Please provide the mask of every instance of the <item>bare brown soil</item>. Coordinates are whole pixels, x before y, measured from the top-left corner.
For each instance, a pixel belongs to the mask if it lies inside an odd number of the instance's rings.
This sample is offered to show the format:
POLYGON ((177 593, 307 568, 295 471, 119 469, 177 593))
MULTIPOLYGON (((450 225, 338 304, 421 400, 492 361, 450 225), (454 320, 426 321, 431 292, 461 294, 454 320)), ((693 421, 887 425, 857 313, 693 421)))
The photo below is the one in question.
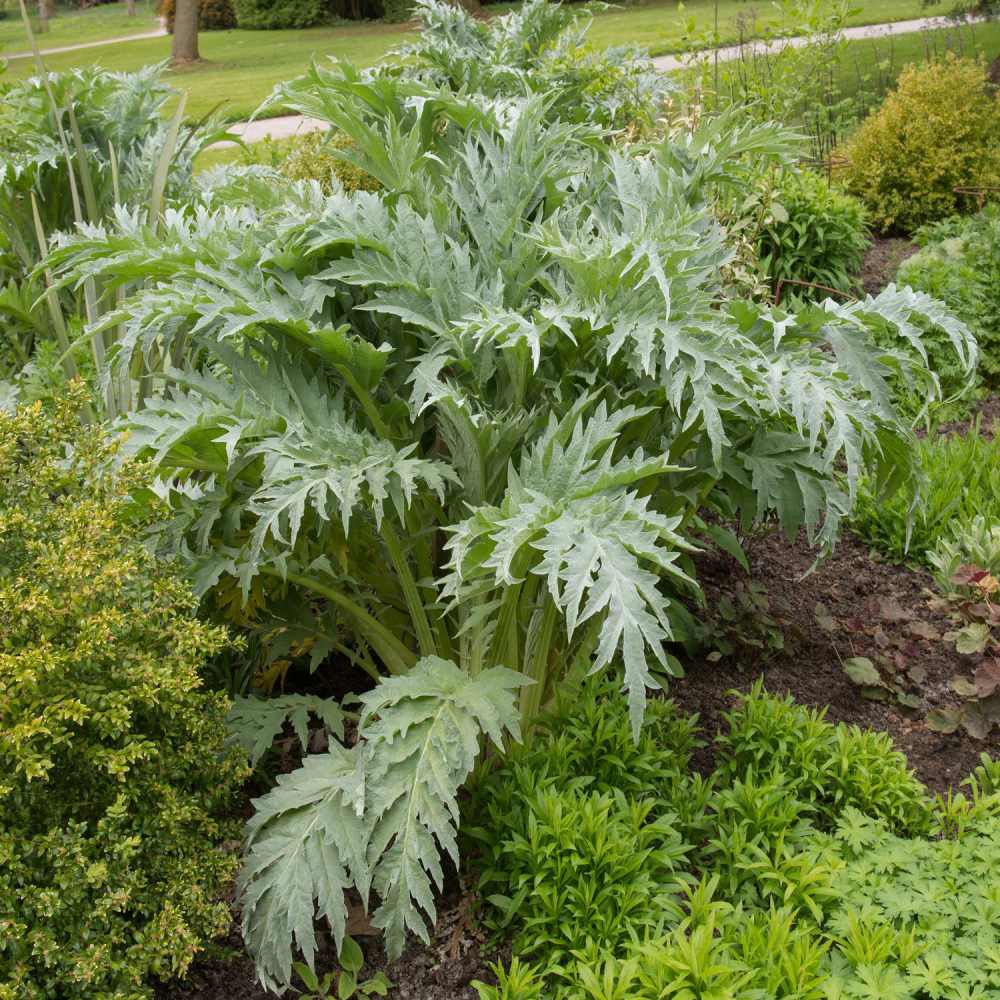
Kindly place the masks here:
POLYGON ((875 237, 865 256, 860 277, 861 284, 865 293, 876 296, 886 285, 895 280, 896 272, 901 263, 918 251, 919 247, 908 239, 893 237, 875 237))

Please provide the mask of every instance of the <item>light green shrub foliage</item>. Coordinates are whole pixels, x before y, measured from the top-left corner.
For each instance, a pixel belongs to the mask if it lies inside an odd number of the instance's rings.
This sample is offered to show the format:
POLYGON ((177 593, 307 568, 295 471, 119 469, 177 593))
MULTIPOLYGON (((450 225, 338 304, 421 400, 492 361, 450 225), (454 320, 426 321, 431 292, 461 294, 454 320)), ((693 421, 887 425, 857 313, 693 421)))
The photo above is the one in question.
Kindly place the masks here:
POLYGON ((868 487, 861 488, 853 519, 855 530, 867 541, 899 562, 909 558, 921 560, 940 543, 967 531, 977 517, 982 517, 986 526, 1000 523, 1000 439, 983 437, 975 426, 965 434, 929 435, 918 442, 918 456, 926 477, 919 504, 911 513, 911 504, 899 497, 884 497, 868 487))
POLYGON ((967 781, 975 794, 988 795, 995 795, 1000 794, 1000 758, 993 758, 984 752, 980 757, 980 763, 967 781))
POLYGON ((965 1000, 972 997, 990 997, 1000 989, 1000 920, 1000 890, 996 878, 996 861, 1000 847, 1000 797, 995 796, 983 803, 960 836, 946 839, 904 839, 892 834, 883 824, 851 809, 841 820, 836 833, 836 848, 843 862, 833 886, 840 902, 826 927, 835 942, 829 967, 827 996, 895 998, 902 1000, 965 1000))
MULTIPOLYGON (((652 801, 630 801, 620 792, 611 795, 581 790, 561 791, 551 786, 539 788, 521 809, 522 829, 511 831, 494 861, 495 868, 485 871, 480 886, 499 913, 494 925, 515 921, 514 949, 525 954, 544 954, 554 961, 568 959, 578 950, 614 951, 627 944, 633 934, 653 933, 682 918, 679 896, 685 881, 678 875, 692 846, 682 842, 673 813, 651 818, 652 801)), ((490 826, 494 828, 503 818, 493 813, 490 826)))
POLYGON ((949 55, 946 59, 921 66, 908 66, 900 75, 897 88, 876 111, 869 116, 843 149, 848 161, 843 177, 849 189, 866 203, 874 226, 913 232, 918 226, 953 215, 964 202, 953 188, 991 186, 1000 182, 1000 102, 987 83, 984 63, 949 55))
POLYGON ((244 771, 241 762, 223 751, 225 700, 201 690, 198 667, 227 642, 224 633, 195 619, 195 600, 170 567, 144 549, 127 491, 142 484, 130 473, 115 481, 100 472, 108 455, 99 430, 80 430, 81 388, 77 383, 51 413, 36 404, 0 416, 0 830, 0 995, 6 1000, 138 1000, 152 995, 147 978, 181 975, 204 944, 229 926, 229 907, 218 898, 235 871, 235 858, 219 848, 235 832, 219 819, 244 771))
MULTIPOLYGON (((991 206, 977 214, 964 218, 958 217, 923 228, 916 236, 923 249, 902 263, 898 272, 898 281, 928 294, 941 301, 974 332, 980 347, 980 359, 977 375, 978 396, 1000 386, 1000 206, 991 206)), ((946 397, 963 388, 963 375, 948 356, 947 346, 934 331, 927 331, 925 342, 932 361, 941 376, 946 397)))
MULTIPOLYGON (((761 267, 775 289, 781 279, 817 283, 845 292, 854 289, 869 239, 865 210, 860 201, 836 189, 823 177, 810 171, 783 171, 774 190, 766 224, 758 240, 758 253, 761 267)), ((782 293, 822 299, 828 295, 826 291, 790 286, 782 293)))
MULTIPOLYGON (((720 738, 716 788, 703 803, 705 830, 696 849, 677 856, 671 877, 688 880, 682 895, 655 896, 644 873, 632 883, 650 902, 628 934, 620 923, 604 938, 608 923, 576 906, 544 916, 529 892, 488 903, 517 931, 511 971, 498 970, 499 985, 476 984, 481 1000, 660 1000, 664 997, 823 1000, 964 1000, 989 997, 998 984, 992 956, 1000 945, 1000 897, 991 873, 1000 845, 1000 770, 987 757, 971 780, 973 797, 955 796, 934 806, 884 736, 829 725, 819 715, 756 688, 727 717, 728 733, 720 738), (556 927, 585 943, 567 956, 562 938, 556 945, 535 930, 556 927), (857 808, 867 789, 883 820, 857 808), (843 793, 828 794, 824 786, 830 779, 843 793), (663 930, 650 931, 659 916, 663 930)), ((501 881, 507 855, 517 859, 512 880, 526 877, 517 864, 533 848, 535 868, 547 874, 561 870, 561 900, 600 892, 591 862, 572 868, 582 855, 575 828, 537 812, 526 838, 515 820, 493 842, 484 831, 486 883, 501 881)), ((508 761, 487 778, 471 808, 493 795, 506 804, 520 793, 527 804, 535 791, 516 790, 524 775, 508 761)), ((549 720, 549 736, 522 754, 541 762, 555 732, 585 744, 584 711, 573 710, 549 720)), ((656 800, 663 818, 687 790, 655 779, 645 789, 644 805, 656 800)), ((580 801, 580 789, 557 784, 551 798, 566 804, 580 801)), ((624 864, 614 890, 626 897, 624 864)))
POLYGON ((334 130, 312 132, 279 141, 269 139, 250 145, 247 155, 247 162, 272 167, 293 181, 317 181, 325 193, 331 193, 335 181, 346 191, 376 191, 380 186, 377 180, 357 166, 337 155, 338 151, 349 150, 355 144, 345 133, 334 130))

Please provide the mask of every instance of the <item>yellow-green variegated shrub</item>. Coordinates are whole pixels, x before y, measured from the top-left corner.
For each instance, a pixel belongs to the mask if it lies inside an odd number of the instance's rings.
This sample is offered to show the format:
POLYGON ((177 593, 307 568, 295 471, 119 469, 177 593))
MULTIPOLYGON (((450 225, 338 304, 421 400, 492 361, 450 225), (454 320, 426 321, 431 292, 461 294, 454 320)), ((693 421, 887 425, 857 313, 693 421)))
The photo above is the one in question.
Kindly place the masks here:
POLYGON ((1000 184, 1000 101, 988 84, 983 63, 972 60, 953 57, 902 71, 896 91, 864 122, 844 150, 849 162, 844 177, 850 191, 864 200, 876 228, 911 231, 921 225, 954 214, 967 200, 953 190, 957 187, 975 188, 1000 184))
POLYGON ((140 544, 143 525, 132 520, 128 492, 138 481, 130 471, 116 481, 97 472, 109 452, 97 430, 81 430, 78 416, 82 390, 77 383, 62 403, 47 412, 38 404, 0 415, 0 996, 7 1000, 139 1000, 152 995, 148 980, 182 973, 205 942, 228 926, 228 908, 219 896, 233 873, 234 858, 219 846, 231 834, 220 816, 242 773, 243 764, 223 750, 225 701, 200 687, 198 666, 227 642, 224 631, 198 622, 188 587, 140 544))

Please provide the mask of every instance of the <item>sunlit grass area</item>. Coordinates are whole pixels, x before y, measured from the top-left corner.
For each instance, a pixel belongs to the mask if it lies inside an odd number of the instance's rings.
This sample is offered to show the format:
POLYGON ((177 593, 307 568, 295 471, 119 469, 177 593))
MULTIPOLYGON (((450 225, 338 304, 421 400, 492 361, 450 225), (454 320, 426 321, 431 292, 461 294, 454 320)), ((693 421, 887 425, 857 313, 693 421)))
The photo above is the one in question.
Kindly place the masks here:
MULTIPOLYGON (((54 48, 149 32, 159 27, 159 20, 155 13, 155 4, 149 0, 137 0, 135 16, 129 17, 124 3, 105 4, 83 10, 60 9, 48 22, 48 29, 42 33, 40 22, 35 18, 33 24, 41 48, 54 48)), ((16 4, 7 4, 5 17, 0 18, 0 55, 25 52, 29 49, 24 27, 18 13, 16 4)), ((29 8, 36 10, 36 4, 30 3, 29 8)))
MULTIPOLYGON (((169 81, 188 92, 188 114, 195 119, 218 107, 230 121, 248 118, 277 83, 303 72, 312 59, 336 58, 370 66, 413 33, 413 25, 391 25, 373 22, 298 30, 258 32, 237 30, 201 33, 202 65, 168 74, 169 81)), ((599 47, 633 42, 648 47, 654 55, 705 45, 715 30, 716 8, 712 0, 694 0, 682 6, 674 0, 651 0, 596 14, 590 38, 599 47)), ((82 65, 99 65, 112 70, 132 70, 169 57, 169 38, 156 38, 48 56, 45 64, 54 71, 82 65)), ((919 16, 925 12, 920 0, 868 0, 852 15, 852 23, 869 23, 919 16)), ((744 0, 720 0, 718 7, 718 38, 725 43, 739 38, 737 18, 756 8, 761 24, 775 23, 767 5, 753 8, 744 0)), ((10 63, 6 78, 14 78, 34 72, 30 59, 10 63)), ((88 17, 104 16, 104 7, 74 18, 83 24, 88 17)), ((125 12, 114 9, 107 16, 120 24, 125 12)), ((55 29, 43 39, 43 47, 55 41, 55 29)), ((7 31, 14 22, 0 22, 7 31)))

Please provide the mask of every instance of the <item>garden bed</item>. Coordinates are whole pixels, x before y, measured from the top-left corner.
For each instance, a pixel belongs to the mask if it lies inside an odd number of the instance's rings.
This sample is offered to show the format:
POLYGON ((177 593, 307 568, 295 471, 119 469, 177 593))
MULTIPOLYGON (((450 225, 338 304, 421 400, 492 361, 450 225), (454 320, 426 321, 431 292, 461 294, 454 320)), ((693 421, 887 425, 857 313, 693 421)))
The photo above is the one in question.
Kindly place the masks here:
MULTIPOLYGON (((923 722, 927 709, 957 704, 949 682, 964 666, 952 643, 921 638, 913 633, 913 623, 925 623, 940 635, 949 628, 948 618, 928 606, 932 582, 928 574, 874 558, 862 540, 846 532, 833 555, 809 574, 815 555, 803 538, 791 545, 779 533, 763 537, 750 546, 751 578, 766 590, 772 616, 785 639, 784 651, 755 663, 744 651, 715 663, 704 660, 688 664, 688 676, 671 687, 669 694, 684 711, 700 716, 702 733, 716 733, 722 713, 732 707, 731 689, 747 690, 760 675, 773 694, 791 694, 799 704, 829 708, 828 719, 888 732, 922 781, 935 792, 945 793, 968 776, 987 745, 962 733, 940 734, 923 722), (870 656, 897 645, 908 670, 918 664, 926 674, 920 686, 926 703, 919 711, 865 699, 843 670, 842 661, 853 656, 870 656), (822 605, 827 615, 817 615, 817 605, 822 605)), ((430 947, 415 941, 398 962, 387 963, 378 937, 364 936, 361 923, 355 930, 369 959, 369 974, 383 968, 395 986, 389 995, 397 1000, 476 1000, 472 980, 492 981, 488 964, 494 957, 470 910, 472 897, 455 877, 440 904, 439 918, 430 947)), ((263 1000, 270 996, 256 981, 252 962, 245 956, 237 926, 226 943, 237 958, 210 958, 196 964, 186 982, 160 987, 157 1000, 263 1000)), ((729 557, 707 554, 699 558, 699 574, 711 606, 745 576, 729 557)), ((695 766, 706 775, 713 769, 713 751, 709 745, 696 753, 695 766)), ((333 952, 325 956, 332 968, 333 952)))

